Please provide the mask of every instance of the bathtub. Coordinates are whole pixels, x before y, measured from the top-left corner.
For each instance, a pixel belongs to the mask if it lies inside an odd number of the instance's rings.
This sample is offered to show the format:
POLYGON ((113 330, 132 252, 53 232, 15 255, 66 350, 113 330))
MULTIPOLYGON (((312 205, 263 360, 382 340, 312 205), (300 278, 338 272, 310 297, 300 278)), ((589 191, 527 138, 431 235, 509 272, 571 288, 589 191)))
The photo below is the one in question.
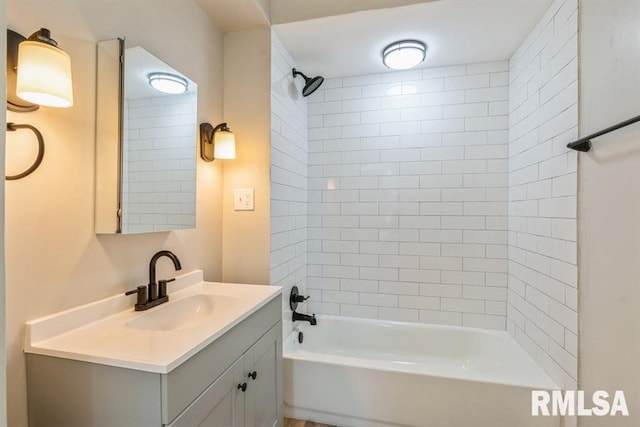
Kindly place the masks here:
POLYGON ((507 333, 502 331, 326 316, 318 316, 318 326, 297 322, 294 331, 285 339, 283 355, 284 387, 284 415, 289 417, 348 427, 559 427, 561 419, 553 417, 531 417, 531 390, 551 390, 559 388, 507 333), (303 333, 303 343, 298 342, 299 331, 303 333))

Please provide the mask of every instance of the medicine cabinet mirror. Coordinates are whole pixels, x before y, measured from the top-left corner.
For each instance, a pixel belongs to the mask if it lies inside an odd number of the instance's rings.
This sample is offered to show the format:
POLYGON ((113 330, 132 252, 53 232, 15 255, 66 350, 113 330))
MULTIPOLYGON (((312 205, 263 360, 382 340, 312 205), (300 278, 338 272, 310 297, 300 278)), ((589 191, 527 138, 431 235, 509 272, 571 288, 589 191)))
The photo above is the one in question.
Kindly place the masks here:
POLYGON ((197 84, 176 69, 163 62, 140 46, 130 45, 121 39, 98 42, 97 58, 96 189, 96 202, 95 227, 98 234, 127 234, 166 231, 195 228, 196 194, 197 84))

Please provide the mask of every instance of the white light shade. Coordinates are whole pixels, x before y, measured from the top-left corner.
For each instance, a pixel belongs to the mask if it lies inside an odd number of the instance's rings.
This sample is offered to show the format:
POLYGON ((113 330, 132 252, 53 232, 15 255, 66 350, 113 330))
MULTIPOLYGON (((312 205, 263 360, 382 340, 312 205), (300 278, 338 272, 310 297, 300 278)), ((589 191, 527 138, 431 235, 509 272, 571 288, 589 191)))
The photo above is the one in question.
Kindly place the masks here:
POLYGON ((150 86, 159 91, 168 94, 181 94, 186 92, 188 88, 188 83, 186 79, 180 76, 168 73, 151 73, 148 77, 150 86))
POLYGON ((214 143, 214 158, 219 159, 236 159, 235 139, 235 135, 230 131, 226 131, 223 130, 215 132, 214 143))
POLYGON ((42 42, 27 40, 20 43, 18 57, 16 91, 17 96, 29 102, 40 105, 54 107, 71 107, 73 103, 73 97, 70 56, 65 52, 57 47, 42 42))
POLYGON ((423 62, 426 56, 426 45, 420 41, 412 40, 404 40, 388 45, 383 51, 383 61, 384 65, 391 69, 396 69, 401 70, 411 68, 423 62))

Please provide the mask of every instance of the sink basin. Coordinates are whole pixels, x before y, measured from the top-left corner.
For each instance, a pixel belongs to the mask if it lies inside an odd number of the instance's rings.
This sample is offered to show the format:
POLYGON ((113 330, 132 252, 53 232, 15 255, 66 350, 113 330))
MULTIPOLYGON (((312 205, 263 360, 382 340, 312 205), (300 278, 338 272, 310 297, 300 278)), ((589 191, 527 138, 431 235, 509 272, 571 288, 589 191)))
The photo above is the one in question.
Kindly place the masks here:
POLYGON ((127 323, 128 327, 136 329, 164 331, 190 328, 195 327, 216 316, 222 316, 232 310, 237 303, 239 299, 227 296, 204 294, 193 295, 176 301, 170 301, 155 308, 151 311, 133 319, 127 323))

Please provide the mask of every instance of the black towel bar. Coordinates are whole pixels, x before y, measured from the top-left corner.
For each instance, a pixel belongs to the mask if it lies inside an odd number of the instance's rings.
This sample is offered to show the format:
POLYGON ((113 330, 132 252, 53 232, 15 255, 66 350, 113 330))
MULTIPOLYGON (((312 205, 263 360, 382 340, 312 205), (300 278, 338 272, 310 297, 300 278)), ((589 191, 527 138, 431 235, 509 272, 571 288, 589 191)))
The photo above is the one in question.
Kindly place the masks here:
POLYGON ((583 152, 588 152, 591 148, 591 139, 601 136, 619 129, 640 121, 640 115, 634 117, 604 129, 600 131, 584 137, 577 140, 571 143, 567 144, 567 147, 571 149, 583 152))

